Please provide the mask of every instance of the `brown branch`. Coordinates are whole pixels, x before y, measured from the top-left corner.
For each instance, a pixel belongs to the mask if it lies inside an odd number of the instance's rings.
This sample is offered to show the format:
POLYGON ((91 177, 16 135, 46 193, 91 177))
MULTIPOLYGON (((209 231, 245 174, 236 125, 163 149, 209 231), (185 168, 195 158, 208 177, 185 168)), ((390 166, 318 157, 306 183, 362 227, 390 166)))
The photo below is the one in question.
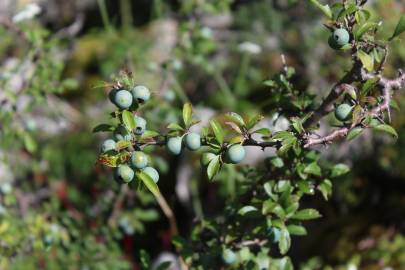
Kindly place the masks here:
POLYGON ((338 139, 346 137, 349 131, 349 129, 348 127, 345 127, 338 129, 323 137, 317 138, 307 138, 307 139, 304 145, 304 148, 308 148, 316 145, 323 144, 325 145, 330 143, 338 139))
POLYGON ((375 78, 379 78, 378 85, 382 90, 384 99, 382 103, 375 107, 370 110, 354 123, 349 127, 343 127, 339 129, 335 130, 329 134, 323 137, 319 138, 313 138, 307 137, 304 143, 304 148, 308 148, 316 145, 323 144, 329 144, 338 139, 346 137, 351 130, 356 127, 368 116, 377 117, 381 115, 385 111, 389 111, 392 95, 392 91, 402 89, 405 85, 405 75, 400 71, 398 77, 394 79, 390 79, 386 78, 379 74, 368 73, 362 69, 361 74, 363 80, 366 80, 375 78))
POLYGON ((328 114, 333 110, 333 106, 335 102, 343 93, 347 89, 352 86, 349 85, 356 80, 361 69, 361 63, 355 62, 351 70, 340 80, 333 87, 328 95, 323 101, 322 103, 308 119, 304 124, 304 128, 309 128, 318 123, 322 118, 328 114))
MULTIPOLYGON (((171 237, 175 236, 180 234, 179 233, 176 219, 174 214, 172 210, 167 202, 161 193, 159 193, 158 196, 155 196, 156 199, 165 216, 166 216, 169 222, 171 237)), ((181 266, 181 270, 185 270, 189 269, 187 265, 184 261, 180 255, 179 257, 179 261, 181 266)), ((179 250, 176 251, 179 252, 179 250)))

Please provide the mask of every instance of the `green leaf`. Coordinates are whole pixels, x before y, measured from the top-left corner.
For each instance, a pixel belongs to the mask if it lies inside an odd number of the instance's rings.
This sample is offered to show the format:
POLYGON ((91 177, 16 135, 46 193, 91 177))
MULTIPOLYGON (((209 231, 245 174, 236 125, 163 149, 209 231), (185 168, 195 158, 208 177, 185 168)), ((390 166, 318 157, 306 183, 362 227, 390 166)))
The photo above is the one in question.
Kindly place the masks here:
POLYGON ((249 131, 252 128, 264 118, 265 117, 261 115, 257 115, 255 116, 249 120, 246 126, 249 131))
POLYGON ((172 263, 171 261, 167 261, 163 262, 160 264, 159 265, 156 269, 157 270, 165 270, 169 269, 172 263))
POLYGON ((328 4, 323 5, 316 0, 310 0, 312 4, 313 4, 320 9, 321 9, 321 10, 328 18, 332 19, 333 16, 332 11, 328 4))
POLYGON ((227 121, 229 122, 225 122, 225 124, 232 128, 233 130, 240 134, 242 134, 243 133, 239 126, 235 123, 233 122, 227 121))
POLYGON ((118 141, 116 144, 116 150, 119 151, 123 149, 127 148, 131 146, 131 142, 127 141, 118 141))
POLYGON ((151 265, 151 260, 149 255, 145 250, 141 249, 140 252, 140 260, 142 268, 143 269, 150 269, 151 265))
POLYGON ((402 15, 397 25, 391 38, 389 39, 391 40, 405 31, 405 15, 402 15))
POLYGON ((358 7, 354 4, 350 4, 347 8, 343 9, 340 14, 339 14, 337 18, 346 17, 346 16, 351 14, 355 12, 356 10, 357 12, 358 7))
POLYGON ((224 140, 224 132, 222 128, 219 123, 215 120, 211 120, 210 123, 212 129, 214 133, 215 137, 219 144, 223 144, 224 140))
POLYGON ((328 197, 331 195, 332 191, 332 184, 330 180, 329 179, 325 179, 317 188, 322 194, 325 200, 328 200, 328 197))
POLYGON ((363 51, 361 50, 360 49, 357 53, 357 55, 360 60, 365 68, 369 71, 373 71, 374 67, 374 58, 363 51))
POLYGON ((375 126, 374 129, 377 130, 385 132, 395 137, 396 138, 398 138, 398 134, 394 128, 389 125, 385 124, 382 124, 375 126))
POLYGON ((183 120, 186 127, 188 127, 191 122, 192 118, 192 105, 189 103, 185 103, 183 107, 183 120))
POLYGON ((24 145, 27 151, 31 153, 34 153, 37 149, 37 145, 36 141, 33 138, 29 133, 24 133, 23 136, 24 145))
POLYGON ((308 166, 305 167, 304 172, 304 173, 311 174, 317 176, 321 176, 321 169, 317 163, 315 162, 310 163, 308 166))
POLYGON ((347 165, 340 163, 341 164, 336 164, 331 170, 331 172, 330 177, 333 178, 343 175, 349 172, 350 170, 350 169, 347 165))
POLYGON ((288 180, 279 180, 277 183, 276 187, 276 191, 279 192, 283 192, 290 188, 290 181, 288 180))
POLYGON ((122 119, 123 123, 128 130, 133 130, 136 126, 135 120, 133 115, 130 111, 124 110, 122 113, 122 119))
POLYGON ((171 123, 166 127, 169 129, 175 130, 178 131, 184 131, 184 128, 179 125, 180 124, 175 123, 171 123))
POLYGON ((150 176, 145 173, 141 171, 138 171, 136 174, 138 179, 140 179, 154 196, 156 197, 161 196, 160 193, 159 189, 157 185, 150 176))
POLYGON ((245 206, 240 209, 239 208, 238 214, 244 216, 249 213, 253 212, 257 212, 259 210, 256 207, 248 205, 249 206, 245 206))
POLYGON ((378 25, 377 23, 373 22, 366 22, 358 28, 355 32, 354 34, 355 40, 359 40, 366 32, 372 29, 377 27, 378 25))
POLYGON ((357 128, 353 128, 348 134, 346 139, 349 141, 350 141, 356 138, 361 135, 362 131, 363 133, 363 128, 359 127, 355 127, 357 128))
POLYGON ((245 127, 246 124, 245 123, 242 117, 238 114, 234 112, 230 112, 226 114, 226 117, 231 121, 235 123, 239 126, 241 127, 245 127))
POLYGON ((307 231, 306 231, 305 227, 298 225, 289 225, 288 224, 287 229, 291 235, 293 235, 302 236, 307 235, 307 231))
POLYGON ((218 172, 220 168, 220 156, 215 156, 210 162, 207 168, 207 175, 210 180, 214 179, 213 178, 218 172))
POLYGON ((301 220, 308 220, 315 219, 321 217, 320 213, 315 209, 312 209, 308 208, 310 209, 305 209, 295 212, 297 213, 292 216, 292 219, 301 220))
POLYGON ((284 255, 289 249, 291 245, 291 240, 289 232, 287 229, 288 228, 282 228, 280 231, 279 249, 281 254, 284 255))
POLYGON ((271 134, 271 130, 267 128, 261 128, 259 129, 258 129, 252 132, 253 134, 255 133, 260 134, 264 136, 270 136, 271 134))
POLYGON ((100 124, 95 127, 94 127, 92 132, 94 133, 99 132, 109 132, 114 131, 115 127, 109 124, 100 124))
POLYGON ((284 140, 288 139, 295 138, 293 134, 289 131, 278 131, 280 132, 276 132, 272 137, 273 140, 284 140))
POLYGON ((284 166, 284 162, 283 159, 282 159, 278 157, 272 157, 270 160, 271 164, 275 167, 278 168, 282 168, 284 166))
POLYGON ((146 131, 142 134, 141 139, 145 139, 155 137, 161 134, 155 131, 149 130, 144 130, 146 131))

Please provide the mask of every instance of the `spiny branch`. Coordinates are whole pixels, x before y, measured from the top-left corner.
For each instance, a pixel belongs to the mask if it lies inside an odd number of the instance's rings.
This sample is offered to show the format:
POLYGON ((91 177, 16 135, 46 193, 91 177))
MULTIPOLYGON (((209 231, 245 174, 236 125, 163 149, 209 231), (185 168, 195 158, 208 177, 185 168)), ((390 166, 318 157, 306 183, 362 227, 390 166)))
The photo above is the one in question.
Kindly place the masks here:
POLYGON ((392 91, 402 89, 405 85, 405 75, 399 70, 399 76, 394 79, 389 79, 379 74, 368 73, 362 69, 361 76, 364 81, 370 79, 378 78, 379 80, 377 83, 382 90, 384 100, 381 104, 375 107, 368 111, 359 119, 349 127, 343 127, 339 129, 335 130, 329 134, 323 137, 319 138, 313 138, 307 137, 305 141, 304 147, 307 148, 317 145, 322 144, 329 144, 338 139, 346 137, 351 130, 356 127, 368 116, 377 117, 381 115, 385 111, 389 111, 390 104, 392 96, 392 91))

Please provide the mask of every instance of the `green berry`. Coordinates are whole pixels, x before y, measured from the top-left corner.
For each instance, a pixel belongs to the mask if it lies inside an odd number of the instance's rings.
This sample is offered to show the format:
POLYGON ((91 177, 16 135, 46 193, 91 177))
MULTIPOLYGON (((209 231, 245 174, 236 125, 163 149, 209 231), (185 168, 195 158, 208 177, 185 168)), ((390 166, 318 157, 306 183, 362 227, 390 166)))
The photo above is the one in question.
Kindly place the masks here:
POLYGON ((345 121, 349 119, 352 111, 352 106, 348 105, 350 104, 342 103, 344 104, 340 104, 335 110, 335 117, 340 121, 345 121))
POLYGON ((239 163, 245 158, 246 152, 243 146, 239 144, 234 145, 230 146, 226 152, 226 160, 231 163, 235 164, 239 163))
POLYGON ((118 91, 117 89, 113 88, 108 94, 109 100, 113 103, 115 104, 115 96, 118 91))
POLYGON ((237 257, 236 253, 229 249, 225 249, 222 254, 222 258, 225 263, 229 265, 236 263, 237 257))
POLYGON ((114 97, 114 103, 121 109, 127 109, 132 106, 133 98, 130 92, 126 90, 118 90, 114 97))
POLYGON ((331 35, 328 40, 328 43, 331 48, 335 50, 338 50, 342 47, 338 45, 333 37, 333 35, 331 35))
POLYGON ((151 167, 145 167, 142 171, 150 177, 151 177, 154 182, 157 183, 159 180, 159 174, 157 170, 155 168, 151 167))
POLYGON ((119 125, 115 130, 113 135, 115 139, 115 140, 120 141, 131 141, 132 137, 131 135, 125 127, 121 125, 119 125))
POLYGON ((172 137, 170 138, 169 138, 166 145, 167 149, 170 153, 174 155, 178 155, 181 153, 182 147, 182 138, 180 137, 172 137))
POLYGON ((185 145, 189 150, 194 151, 198 150, 201 146, 201 137, 199 134, 195 133, 190 133, 185 136, 185 145))
POLYGON ((211 160, 216 157, 216 155, 212 153, 208 152, 207 153, 203 153, 201 157, 201 164, 204 166, 208 166, 211 160))
POLYGON ((148 163, 148 159, 147 155, 140 151, 134 151, 131 158, 131 163, 134 168, 138 169, 142 169, 146 167, 148 163))
POLYGON ((136 86, 132 91, 133 98, 140 104, 141 104, 149 100, 151 95, 149 90, 147 87, 140 85, 138 86, 136 86))
POLYGON ((145 132, 146 128, 146 120, 143 118, 138 116, 134 116, 135 124, 134 134, 141 135, 145 132))
POLYGON ((128 183, 132 181, 134 177, 134 173, 133 169, 132 169, 127 165, 120 165, 117 170, 117 177, 121 180, 126 183, 128 183))
POLYGON ((350 36, 348 31, 347 30, 343 28, 338 28, 340 29, 337 29, 333 32, 332 37, 335 42, 337 46, 341 47, 349 43, 350 40, 350 36))
POLYGON ((102 152, 105 152, 103 153, 113 150, 115 150, 116 146, 116 145, 115 141, 111 139, 108 139, 104 141, 101 148, 102 148, 102 152))

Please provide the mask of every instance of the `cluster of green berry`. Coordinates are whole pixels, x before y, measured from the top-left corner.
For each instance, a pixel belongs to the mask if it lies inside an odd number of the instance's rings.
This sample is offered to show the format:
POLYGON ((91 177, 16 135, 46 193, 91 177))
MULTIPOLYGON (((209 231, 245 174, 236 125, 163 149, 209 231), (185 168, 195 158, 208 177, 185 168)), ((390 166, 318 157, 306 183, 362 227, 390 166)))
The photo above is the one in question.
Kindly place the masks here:
MULTIPOLYGON (((115 175, 116 179, 121 182, 128 183, 133 180, 137 171, 141 171, 150 177, 156 184, 159 179, 159 174, 157 170, 152 167, 148 166, 149 158, 145 153, 141 151, 142 141, 142 136, 145 132, 147 123, 145 119, 132 113, 142 104, 148 101, 151 95, 149 89, 144 86, 136 86, 130 91, 116 87, 110 91, 109 96, 110 101, 117 106, 119 110, 116 115, 122 119, 121 123, 113 130, 113 138, 105 140, 102 144, 101 149, 104 155, 119 156, 121 149, 130 149, 125 159, 120 161, 116 164, 115 175), (132 119, 134 124, 130 128, 125 124, 124 115, 132 119)), ((179 134, 164 136, 164 143, 169 153, 173 155, 180 155, 184 147, 192 152, 199 150, 203 144, 209 146, 207 138, 203 138, 199 133, 188 131, 191 125, 187 125, 183 130, 185 134, 179 134)), ((245 148, 240 144, 224 144, 222 149, 217 149, 221 153, 204 152, 201 157, 201 162, 203 166, 208 167, 211 162, 215 159, 214 164, 220 164, 219 161, 232 164, 238 164, 245 158, 246 154, 245 148)))
MULTIPOLYGON (((136 170, 140 170, 149 176, 156 183, 159 179, 159 173, 155 168, 148 166, 148 156, 144 153, 140 151, 133 151, 130 160, 127 164, 121 164, 116 168, 115 175, 118 180, 127 183, 131 182, 134 178, 136 170)), ((109 100, 121 110, 135 110, 140 105, 148 101, 151 95, 149 89, 146 87, 141 85, 133 88, 131 92, 124 89, 112 89, 109 94, 109 100)), ((117 151, 117 145, 119 141, 132 142, 134 139, 134 135, 143 135, 146 129, 146 120, 139 116, 134 115, 135 128, 132 130, 128 130, 124 125, 120 125, 113 131, 113 139, 108 139, 103 142, 101 149, 103 153, 113 152, 117 151)))

